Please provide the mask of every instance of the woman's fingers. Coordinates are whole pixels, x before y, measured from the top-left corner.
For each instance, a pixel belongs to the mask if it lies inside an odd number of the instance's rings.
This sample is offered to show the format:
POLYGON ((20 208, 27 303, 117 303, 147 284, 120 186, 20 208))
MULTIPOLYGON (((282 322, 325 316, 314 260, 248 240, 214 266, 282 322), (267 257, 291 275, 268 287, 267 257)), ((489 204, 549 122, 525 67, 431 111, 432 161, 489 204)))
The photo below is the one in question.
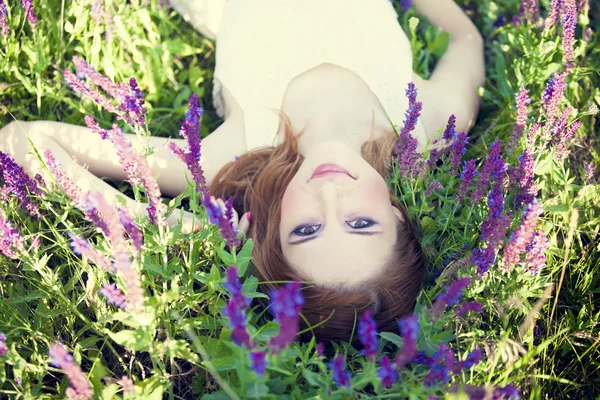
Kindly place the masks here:
POLYGON ((241 232, 242 232, 246 237, 248 232, 251 221, 251 212, 248 212, 244 213, 239 222, 238 228, 236 229, 241 232))

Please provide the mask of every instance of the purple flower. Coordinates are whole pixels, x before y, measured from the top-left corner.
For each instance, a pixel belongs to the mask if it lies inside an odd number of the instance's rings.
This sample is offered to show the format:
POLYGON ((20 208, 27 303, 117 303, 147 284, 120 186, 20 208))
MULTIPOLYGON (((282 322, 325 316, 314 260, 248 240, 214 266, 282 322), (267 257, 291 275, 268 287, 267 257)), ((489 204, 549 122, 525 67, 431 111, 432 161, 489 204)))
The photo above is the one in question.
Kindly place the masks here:
POLYGON ((432 181, 428 186, 425 192, 426 197, 427 196, 431 196, 434 190, 443 190, 443 187, 441 183, 437 181, 432 181))
POLYGON ((564 0, 551 0, 550 10, 548 16, 545 21, 545 30, 548 31, 551 27, 555 25, 558 19, 560 12, 562 8, 562 1, 564 0))
POLYGON ((251 299, 246 296, 242 293, 242 285, 238 278, 238 273, 237 266, 230 266, 226 272, 226 281, 224 285, 225 288, 229 293, 232 299, 237 303, 240 308, 244 309, 248 307, 251 303, 251 299))
POLYGON ((422 109, 422 103, 417 101, 417 90, 414 83, 410 82, 406 91, 406 95, 409 100, 409 105, 405 115, 404 125, 399 134, 396 146, 396 151, 398 155, 398 163, 399 173, 403 176, 408 176, 417 173, 420 169, 422 165, 421 155, 417 151, 418 143, 417 139, 410 134, 415 128, 422 109))
POLYGON ((316 347, 316 352, 319 357, 320 357, 324 356, 325 346, 323 343, 318 343, 316 347))
POLYGON ((203 198, 202 202, 207 212, 207 215, 210 223, 218 226, 221 234, 229 247, 236 247, 240 245, 241 239, 237 237, 237 232, 233 226, 231 219, 228 215, 232 216, 232 205, 230 201, 225 202, 226 211, 224 212, 215 199, 208 192, 203 198))
POLYGON ((120 107, 123 112, 125 113, 123 117, 127 123, 141 128, 145 122, 145 115, 147 110, 143 108, 144 103, 143 96, 138 86, 136 79, 132 77, 129 81, 130 90, 123 95, 120 107))
POLYGON ((364 354, 366 355, 370 362, 375 362, 378 354, 378 342, 377 327, 376 322, 372 316, 371 312, 368 308, 363 314, 359 321, 358 334, 359 332, 359 338, 364 347, 364 354))
POLYGON ((67 235, 68 234, 71 239, 70 245, 75 253, 92 261, 104 270, 108 270, 111 269, 111 261, 103 254, 94 248, 92 248, 88 241, 79 236, 74 235, 68 231, 67 235))
POLYGON ((531 103, 531 99, 528 96, 529 90, 525 89, 525 87, 521 86, 520 90, 516 97, 517 116, 515 124, 511 133, 509 141, 507 145, 507 152, 509 153, 513 152, 516 147, 518 147, 519 143, 524 132, 525 126, 527 122, 527 106, 531 103))
POLYGON ((494 27, 500 27, 505 25, 506 24, 505 17, 501 15, 494 21, 493 26, 494 27))
POLYGON ((380 367, 378 368, 377 375, 381 381, 382 385, 386 388, 390 388, 394 382, 398 381, 398 374, 396 369, 387 355, 381 358, 380 363, 380 367))
POLYGON ((7 353, 8 349, 8 347, 6 343, 6 336, 4 333, 0 332, 0 357, 5 355, 7 353))
POLYGON ((527 244, 531 243, 534 233, 534 231, 537 226, 539 217, 543 212, 543 206, 534 199, 534 202, 528 205, 522 219, 520 227, 514 232, 512 234, 504 250, 503 265, 504 263, 503 270, 508 271, 516 264, 519 264, 521 255, 526 249, 527 244))
POLYGON ((185 119, 179 132, 187 141, 187 151, 183 151, 173 142, 169 143, 171 151, 179 157, 188 167, 196 184, 196 189, 201 196, 206 196, 207 192, 206 183, 203 170, 200 164, 201 152, 200 119, 204 111, 198 104, 198 95, 195 93, 190 96, 189 103, 189 107, 185 119))
POLYGON ((456 117, 452 114, 449 118, 446 126, 442 136, 443 139, 448 141, 454 139, 456 135, 455 124, 456 126, 456 117))
POLYGON ((37 25, 37 21, 34 6, 33 8, 32 0, 22 0, 22 7, 25 9, 28 21, 34 32, 37 25))
POLYGON ((521 15, 525 20, 529 20, 535 23, 539 18, 539 9, 538 0, 521 0, 519 10, 521 15))
POLYGON ((469 192, 473 179, 477 176, 478 172, 476 169, 476 160, 470 160, 465 162, 461 174, 460 178, 461 180, 459 184, 457 196, 457 200, 460 201, 468 196, 469 192))
POLYGON ((449 173, 452 176, 457 176, 459 167, 461 163, 461 160, 466 151, 466 145, 468 138, 466 132, 461 132, 460 134, 456 135, 452 144, 450 153, 450 157, 451 169, 449 173))
POLYGON ((446 385, 449 381, 451 372, 454 372, 457 367, 455 360, 454 353, 447 345, 442 343, 438 351, 435 353, 429 366, 430 370, 424 379, 424 383, 429 386, 431 386, 439 382, 446 385))
POLYGON ((543 231, 539 230, 534 233, 531 243, 526 246, 526 257, 524 263, 524 268, 533 275, 537 274, 546 264, 545 250, 548 248, 548 241, 546 235, 543 231))
POLYGON ((29 176, 20 165, 18 165, 10 155, 0 151, 0 166, 5 184, 8 189, 5 189, 6 192, 11 191, 18 199, 20 204, 31 216, 35 216, 39 219, 43 218, 39 208, 30 196, 35 195, 42 196, 43 192, 38 186, 36 181, 29 176))
POLYGON ((106 298, 108 302, 122 309, 125 309, 126 303, 126 297, 114 284, 110 284, 105 282, 103 284, 103 288, 98 291, 106 298))
POLYGON ((57 163, 50 149, 45 149, 44 154, 46 160, 46 164, 51 172, 60 188, 66 193, 69 198, 77 204, 79 204, 81 200, 82 193, 80 188, 76 185, 74 181, 63 172, 59 163, 57 163))
POLYGON ((91 398, 94 394, 94 393, 88 380, 79 366, 73 361, 73 357, 71 355, 59 342, 50 346, 49 351, 50 363, 64 372, 67 376, 71 384, 71 385, 66 391, 67 398, 72 399, 85 400, 91 398))
POLYGON ((123 392, 129 394, 130 396, 134 396, 135 394, 135 385, 133 379, 127 376, 123 376, 116 382, 121 385, 123 392))
POLYGON ((17 252, 25 251, 25 241, 17 229, 15 229, 6 217, 3 210, 0 208, 0 251, 6 256, 13 259, 17 259, 19 254, 17 252))
POLYGON ((512 187, 515 189, 516 193, 515 200, 516 208, 520 208, 521 205, 531 203, 538 193, 539 189, 534 179, 534 171, 535 165, 533 157, 533 149, 528 140, 525 150, 518 158, 518 165, 514 167, 510 168, 509 175, 512 187))
POLYGON ((412 0, 400 0, 400 5, 404 14, 407 13, 412 6, 412 0))
POLYGON ((594 172, 596 168, 596 165, 593 163, 589 163, 586 167, 586 172, 584 178, 585 181, 588 182, 592 180, 594 172))
POLYGON ((496 182, 502 182, 506 168, 506 163, 504 159, 500 154, 502 143, 499 139, 496 139, 490 147, 490 152, 484 162, 474 190, 471 194, 471 200, 473 204, 477 204, 487 191, 490 185, 496 182))
POLYGON ((127 209, 119 207, 117 207, 117 211, 119 216, 119 220, 123 227, 124 227, 125 231, 130 238, 133 246, 134 251, 139 257, 144 241, 143 234, 133 219, 131 215, 127 209))
POLYGON ((510 224, 511 220, 510 216, 503 215, 504 205, 504 197, 502 193, 502 188, 500 183, 496 183, 488 195, 488 204, 489 210, 487 219, 482 222, 480 240, 496 250, 503 242, 507 230, 510 224))
POLYGON ((329 364, 329 368, 333 371, 333 380, 337 385, 339 387, 344 387, 351 388, 350 381, 352 376, 350 372, 344 372, 345 366, 345 355, 340 354, 329 364))
POLYGON ((452 306, 456 304, 460 301, 462 297, 462 293, 463 289, 467 287, 471 282, 471 278, 467 277, 463 277, 458 279, 449 286, 444 293, 439 295, 434 302, 431 309, 431 312, 434 318, 439 318, 441 314, 448 306, 452 306))
POLYGON ((76 75, 65 69, 63 73, 66 82, 74 92, 78 93, 82 97, 93 101, 102 107, 102 108, 111 113, 118 113, 119 111, 118 107, 114 106, 109 98, 102 94, 90 84, 88 84, 80 80, 76 75))
POLYGON ((275 316, 275 320, 280 326, 280 331, 278 335, 270 339, 269 347, 273 352, 277 352, 285 348, 295 340, 298 331, 299 323, 299 314, 304 303, 304 299, 300 290, 301 286, 300 282, 294 280, 294 282, 286 284, 285 288, 274 290, 269 293, 270 301, 269 301, 271 313, 275 316))
POLYGON ((263 351, 252 351, 249 356, 251 361, 251 367, 258 376, 262 376, 266 369, 266 353, 263 351))
POLYGON ((403 369, 413 358, 417 352, 417 347, 416 343, 418 338, 419 330, 420 326, 417 317, 413 314, 402 318, 398 322, 403 341, 403 346, 401 350, 397 355, 395 361, 397 369, 403 369))
POLYGON ((509 399, 520 399, 520 394, 518 390, 515 386, 511 385, 508 385, 504 387, 499 387, 494 390, 493 395, 493 400, 509 399))
POLYGON ((6 5, 4 1, 5 0, 0 0, 0 31, 4 36, 8 35, 9 27, 8 29, 7 18, 7 14, 6 5))
POLYGON ((576 131, 580 129, 582 125, 582 121, 579 120, 572 123, 569 127, 556 137, 555 146, 556 144, 556 156, 558 161, 561 162, 568 153, 566 149, 566 145, 567 141, 573 137, 576 131))
POLYGON ((470 312, 474 312, 479 313, 483 312, 483 307, 480 303, 476 302, 466 302, 459 304, 455 309, 455 313, 456 315, 461 317, 465 315, 470 312))
POLYGON ((481 275, 485 274, 494 264, 497 256, 497 252, 494 248, 490 246, 486 246, 485 248, 478 248, 473 251, 471 260, 477 267, 477 273, 481 275))
POLYGON ((561 19, 563 30, 562 42, 565 61, 564 63, 567 68, 571 68, 573 66, 574 56, 573 47, 575 31, 578 17, 577 6, 574 0, 565 0, 565 5, 561 19))
POLYGON ((480 362, 482 358, 482 350, 479 348, 475 348, 472 352, 468 354, 466 359, 461 363, 461 369, 469 369, 480 362))
POLYGON ((245 346, 249 348, 253 347, 250 341, 250 337, 247 331, 247 316, 244 311, 244 310, 236 301, 231 299, 222 310, 222 312, 227 318, 229 322, 229 326, 232 330, 231 338, 234 343, 239 346, 245 346))
POLYGON ((558 107, 567 85, 564 81, 566 74, 567 73, 564 72, 560 73, 554 73, 546 84, 544 93, 542 96, 542 101, 544 105, 544 110, 546 118, 546 121, 544 125, 544 138, 547 142, 550 138, 550 133, 558 116, 558 107))

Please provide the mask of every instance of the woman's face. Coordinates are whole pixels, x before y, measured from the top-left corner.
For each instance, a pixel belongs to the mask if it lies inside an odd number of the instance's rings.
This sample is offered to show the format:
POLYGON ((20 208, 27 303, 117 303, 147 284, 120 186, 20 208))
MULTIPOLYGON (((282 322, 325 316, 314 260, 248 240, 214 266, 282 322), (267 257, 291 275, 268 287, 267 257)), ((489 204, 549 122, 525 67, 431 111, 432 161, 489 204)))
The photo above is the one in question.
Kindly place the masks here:
POLYGON ((357 284, 371 278, 386 261, 396 240, 397 223, 403 222, 400 211, 391 205, 388 189, 382 176, 358 154, 345 145, 338 142, 324 142, 308 151, 303 163, 284 193, 281 212, 280 237, 284 257, 291 266, 310 280, 319 283, 340 283, 357 284), (332 173, 312 176, 321 164, 338 164, 352 176, 343 173, 332 173))

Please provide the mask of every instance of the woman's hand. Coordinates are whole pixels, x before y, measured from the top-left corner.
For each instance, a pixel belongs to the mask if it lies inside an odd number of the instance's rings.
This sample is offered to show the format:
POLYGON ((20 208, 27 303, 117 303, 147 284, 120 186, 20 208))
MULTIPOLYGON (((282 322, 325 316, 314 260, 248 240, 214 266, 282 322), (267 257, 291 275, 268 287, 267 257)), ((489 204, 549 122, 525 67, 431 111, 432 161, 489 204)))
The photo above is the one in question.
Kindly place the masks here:
MULTIPOLYGON (((230 222, 232 222, 234 229, 241 232, 246 236, 248 231, 251 220, 251 212, 247 212, 243 214, 241 218, 238 218, 237 212, 232 207, 233 216, 230 222)), ((212 200, 218 203, 222 210, 224 215, 226 211, 226 206, 224 200, 220 198, 216 199, 211 195, 212 200)))

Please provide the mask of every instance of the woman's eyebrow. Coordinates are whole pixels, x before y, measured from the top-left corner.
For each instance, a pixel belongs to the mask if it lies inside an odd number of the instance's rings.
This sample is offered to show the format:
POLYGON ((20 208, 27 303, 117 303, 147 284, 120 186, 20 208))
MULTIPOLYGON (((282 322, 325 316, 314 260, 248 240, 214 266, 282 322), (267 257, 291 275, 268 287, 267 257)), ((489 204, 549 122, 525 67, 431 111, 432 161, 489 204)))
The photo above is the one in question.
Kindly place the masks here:
MULTIPOLYGON (((368 236, 371 236, 384 233, 382 231, 374 232, 373 232, 372 232, 350 231, 352 232, 345 232, 349 234, 368 236)), ((294 242, 289 242, 290 245, 296 245, 300 244, 316 239, 322 235, 316 235, 318 236, 313 236, 294 242)))

